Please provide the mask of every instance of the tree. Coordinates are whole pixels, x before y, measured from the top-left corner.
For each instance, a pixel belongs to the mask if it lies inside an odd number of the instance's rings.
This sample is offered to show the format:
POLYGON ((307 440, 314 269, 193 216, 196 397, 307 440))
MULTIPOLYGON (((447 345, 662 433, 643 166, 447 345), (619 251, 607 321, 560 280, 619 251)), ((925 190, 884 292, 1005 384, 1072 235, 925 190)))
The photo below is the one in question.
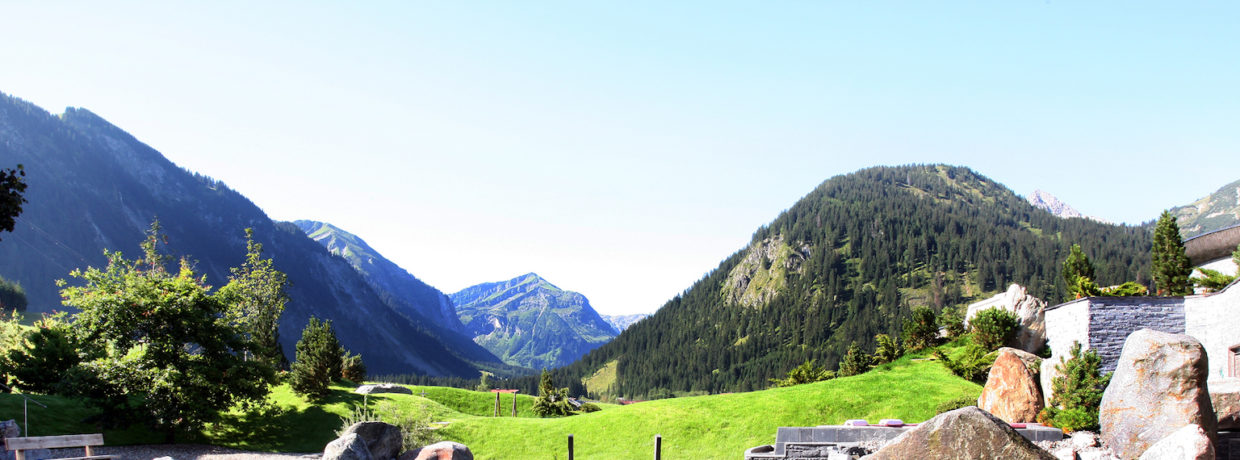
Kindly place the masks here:
POLYGON ((868 371, 871 366, 871 359, 870 355, 866 353, 853 341, 840 363, 837 375, 840 377, 845 377, 857 375, 868 371))
POLYGON ((1098 427, 1100 403, 1104 392, 1111 379, 1111 374, 1100 375, 1100 356, 1092 350, 1083 351, 1080 342, 1073 342, 1068 359, 1055 365, 1061 375, 1052 379, 1052 395, 1050 403, 1038 416, 1039 422, 1069 431, 1086 430, 1096 430, 1098 427))
POLYGON ((1194 284, 1204 289, 1208 292, 1216 292, 1221 290, 1234 281, 1237 277, 1233 275, 1228 275, 1218 271, 1199 267, 1196 270, 1202 274, 1202 277, 1193 279, 1194 284))
POLYGON ((789 371, 784 379, 770 379, 771 383, 775 384, 779 387, 786 387, 832 379, 835 377, 835 372, 829 370, 824 367, 816 367, 813 360, 808 360, 789 371))
POLYGON ((22 205, 28 201, 22 196, 28 187, 24 180, 25 172, 23 167, 20 163, 15 169, 0 169, 0 232, 14 230, 16 218, 22 211, 22 205))
POLYGON ((1082 284, 1082 280, 1086 280, 1091 283, 1094 279, 1094 268, 1092 263, 1078 244, 1073 244, 1067 257, 1062 266, 1062 277, 1065 282, 1065 286, 1070 294, 1074 294, 1078 298, 1090 295, 1087 284, 1082 284))
POLYGON ((1192 293, 1191 286, 1189 279, 1192 269, 1191 263, 1186 255, 1176 218, 1168 211, 1164 211, 1160 217, 1155 227, 1151 252, 1153 276, 1158 295, 1169 296, 1188 295, 1192 293))
POLYGON ((919 351, 933 346, 937 340, 938 328, 935 313, 928 306, 919 306, 913 308, 909 317, 903 321, 903 340, 907 349, 911 351, 919 351))
POLYGON ((879 334, 874 337, 877 344, 873 360, 875 364, 882 364, 894 361, 902 355, 902 351, 898 342, 887 334, 879 334))
POLYGON ((1020 321, 1016 314, 1005 309, 995 307, 983 310, 977 313, 970 323, 975 343, 987 351, 994 350, 1012 340, 1020 327, 1020 321))
POLYGON ((227 306, 227 318, 247 334, 254 345, 254 354, 257 359, 275 368, 287 368, 288 362, 279 343, 278 322, 288 300, 285 290, 288 284, 287 276, 274 268, 272 260, 261 258, 262 245, 253 240, 253 230, 248 227, 245 231, 247 246, 246 258, 241 266, 232 268, 228 283, 217 291, 227 306))
POLYGON ((70 325, 66 320, 64 312, 54 316, 47 317, 37 322, 34 329, 25 334, 25 340, 9 351, 7 357, 9 361, 14 385, 24 391, 45 394, 64 394, 68 390, 62 386, 62 376, 82 361, 77 352, 79 347, 74 339, 70 325))
POLYGON ((366 367, 360 355, 349 353, 347 350, 342 358, 341 378, 357 384, 363 383, 366 377, 366 367))
POLYGON ((332 329, 330 320, 320 322, 317 317, 311 317, 295 347, 296 351, 295 360, 291 365, 290 376, 290 385, 295 393, 314 399, 324 398, 330 393, 329 384, 341 375, 343 351, 332 329))
POLYGON ((533 404, 533 412, 541 417, 573 415, 573 408, 568 399, 568 388, 556 388, 553 383, 550 373, 544 369, 540 377, 539 394, 533 404))
POLYGON ((243 333, 224 319, 225 306, 218 297, 209 293, 203 276, 197 275, 183 258, 178 271, 171 274, 164 265, 169 258, 156 249, 161 238, 158 221, 153 223, 142 244, 143 258, 129 261, 119 252, 104 252, 109 264, 103 269, 74 270, 70 275, 83 281, 83 285, 66 287, 64 279, 58 282, 65 305, 79 309, 72 326, 77 339, 96 357, 81 363, 66 377, 74 391, 111 410, 124 410, 148 422, 153 428, 163 430, 168 441, 172 441, 177 433, 193 432, 214 421, 228 408, 264 401, 275 375, 271 367, 241 358, 252 346, 243 333))
POLYGON ((937 322, 940 328, 946 331, 946 335, 949 339, 953 339, 965 333, 964 319, 961 310, 960 306, 949 306, 943 308, 938 317, 937 322))

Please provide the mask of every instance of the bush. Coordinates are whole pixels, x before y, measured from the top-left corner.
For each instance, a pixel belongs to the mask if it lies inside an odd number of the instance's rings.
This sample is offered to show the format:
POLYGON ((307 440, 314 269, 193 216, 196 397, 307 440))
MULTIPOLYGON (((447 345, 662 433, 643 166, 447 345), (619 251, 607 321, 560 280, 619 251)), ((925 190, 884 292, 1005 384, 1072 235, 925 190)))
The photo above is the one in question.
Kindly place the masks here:
POLYGON ((877 344, 873 360, 874 364, 882 364, 889 363, 897 359, 903 354, 899 343, 894 339, 886 334, 879 334, 875 336, 877 344))
POLYGON ((357 384, 363 383, 366 378, 366 367, 360 355, 350 353, 346 351, 342 357, 341 378, 357 384))
POLYGON ((871 359, 870 355, 865 353, 854 341, 848 349, 844 357, 839 364, 839 369, 837 373, 838 377, 846 377, 860 374, 868 371, 871 366, 871 359))
POLYGON ((66 394, 68 389, 62 387, 62 376, 82 361, 77 353, 78 347, 74 340, 68 323, 63 321, 64 314, 40 320, 17 347, 9 351, 7 357, 10 363, 14 385, 24 391, 45 394, 66 394))
POLYGON ((1053 394, 1049 406, 1039 414, 1038 419, 1042 423, 1069 431, 1090 430, 1098 430, 1099 408, 1103 393, 1111 378, 1111 374, 1102 376, 1100 372, 1100 358, 1094 350, 1083 351, 1079 342, 1073 344, 1067 360, 1063 360, 1055 367, 1062 375, 1051 380, 1053 394))
POLYGON ((975 342, 987 351, 995 350, 1011 341, 1014 337, 1020 326, 1019 318, 1012 312, 999 308, 990 308, 979 312, 972 320, 970 324, 975 342))
POLYGON ((1148 289, 1144 286, 1134 282, 1129 281, 1117 286, 1115 286, 1101 289, 1101 295, 1110 296, 1144 296, 1148 295, 1148 289))
POLYGON ((977 402, 977 398, 962 396, 948 401, 945 401, 937 405, 935 409, 937 415, 949 411, 971 406, 976 406, 977 402))
POLYGON ((977 383, 984 383, 990 368, 996 358, 996 354, 988 353, 988 349, 971 342, 965 349, 960 359, 953 360, 941 350, 935 350, 934 356, 955 375, 977 383))
POLYGON ((835 372, 828 370, 824 367, 818 367, 814 365, 814 360, 808 360, 789 371, 784 379, 770 379, 770 381, 779 387, 786 387, 815 382, 831 379, 835 377, 835 372))
POLYGON ((574 415, 574 408, 568 399, 568 388, 556 388, 553 383, 550 373, 544 370, 541 375, 539 388, 540 393, 533 403, 533 412, 541 417, 560 416, 565 416, 574 415))
POLYGON ((1200 268, 1195 269, 1200 272, 1203 276, 1202 278, 1194 278, 1193 281, 1195 285, 1203 289, 1207 292, 1215 292, 1220 291, 1236 279, 1237 276, 1227 275, 1215 270, 1200 268))
POLYGON ((340 436, 351 426, 359 422, 374 421, 386 423, 399 427, 402 434, 402 452, 410 451, 431 444, 441 441, 434 430, 430 427, 430 416, 429 412, 420 415, 401 410, 393 404, 388 402, 378 404, 377 410, 371 410, 365 407, 355 406, 352 412, 343 417, 341 427, 336 431, 336 435, 340 436))
POLYGON ((940 313, 937 321, 940 328, 944 329, 948 339, 955 339, 965 333, 965 328, 963 315, 959 306, 949 306, 942 309, 940 313))
POLYGON ((584 403, 579 410, 582 413, 588 413, 600 411, 601 407, 596 404, 592 403, 584 403))
POLYGON ((910 351, 920 351, 934 346, 938 339, 938 328, 935 314, 931 308, 923 306, 914 307, 909 318, 905 319, 903 323, 903 340, 906 348, 910 351))

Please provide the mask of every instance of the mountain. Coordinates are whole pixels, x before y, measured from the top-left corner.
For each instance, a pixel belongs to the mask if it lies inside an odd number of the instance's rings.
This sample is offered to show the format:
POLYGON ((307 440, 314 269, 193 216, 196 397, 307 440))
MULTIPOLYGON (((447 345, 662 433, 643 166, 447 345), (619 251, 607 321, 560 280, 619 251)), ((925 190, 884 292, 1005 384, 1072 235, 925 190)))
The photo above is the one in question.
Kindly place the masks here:
POLYGON ((182 169, 156 151, 88 110, 71 108, 58 117, 20 99, 0 94, 0 161, 6 165, 23 164, 28 176, 27 204, 13 232, 0 241, 0 276, 22 284, 29 299, 28 311, 36 313, 63 310, 54 280, 67 278, 72 269, 106 265, 103 249, 119 250, 131 257, 140 254, 138 245, 153 220, 158 219, 168 240, 163 250, 175 256, 188 256, 213 287, 225 284, 230 267, 241 265, 245 252, 244 228, 253 228, 256 241, 263 244, 264 254, 290 279, 289 302, 280 322, 281 340, 286 355, 292 358, 294 345, 310 316, 330 319, 343 346, 362 355, 371 374, 410 373, 439 376, 477 377, 477 366, 426 331, 435 325, 411 313, 394 308, 346 261, 309 238, 294 224, 273 222, 252 202, 220 181, 182 169))
POLYGON ((1084 215, 1069 205, 1063 202, 1056 197, 1042 190, 1035 190, 1032 195, 1027 198, 1030 204, 1038 208, 1043 209, 1058 217, 1065 218, 1085 218, 1104 223, 1111 223, 1103 219, 1097 217, 1084 215))
POLYGON ((575 292, 562 290, 535 274, 531 273, 507 281, 475 285, 449 296, 457 306, 457 314, 475 341, 510 364, 537 369, 563 366, 576 360, 586 353, 613 338, 617 333, 590 305, 585 296, 575 292))
MULTIPOLYGON (((834 369, 851 342, 873 351, 876 334, 900 335, 901 323, 913 307, 961 305, 993 295, 1014 282, 1027 286, 1029 293, 1052 302, 1068 298, 1059 270, 1071 244, 1080 244, 1094 262, 1100 286, 1132 280, 1147 284, 1151 233, 1140 227, 1110 225, 1083 219, 1063 219, 1036 208, 1009 189, 967 168, 938 165, 869 168, 829 179, 755 232, 748 246, 723 259, 719 266, 646 318, 570 366, 552 371, 555 381, 583 381, 591 393, 636 397, 669 392, 718 392, 758 390, 808 359, 834 369)), ((514 388, 534 388, 536 378, 513 382, 514 388)))
POLYGON ((1172 215, 1176 216, 1183 236, 1187 238, 1240 224, 1240 179, 1224 186, 1213 193, 1190 204, 1170 209, 1172 215))
POLYGON ((640 314, 618 315, 601 315, 604 320, 613 326, 618 333, 623 331, 633 324, 649 316, 649 314, 639 313, 640 314))

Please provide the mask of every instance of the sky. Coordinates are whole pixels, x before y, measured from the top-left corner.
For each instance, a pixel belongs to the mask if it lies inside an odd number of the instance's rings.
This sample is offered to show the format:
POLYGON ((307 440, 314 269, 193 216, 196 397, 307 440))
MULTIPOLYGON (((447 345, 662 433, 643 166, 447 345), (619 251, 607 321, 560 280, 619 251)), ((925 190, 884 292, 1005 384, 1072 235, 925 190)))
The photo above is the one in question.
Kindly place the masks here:
POLYGON ((88 108, 164 154, 178 165, 223 181, 279 220, 320 219, 353 233, 414 275, 445 292, 535 272, 562 288, 582 292, 602 314, 651 313, 749 242, 752 233, 828 178, 878 164, 943 163, 968 166, 1022 194, 1044 189, 1084 213, 1121 223, 1153 220, 1164 209, 1188 203, 1240 177, 1240 2, 930 2, 727 1, 525 2, 426 1, 422 2, 0 2, 0 90, 59 114, 67 106, 88 108))

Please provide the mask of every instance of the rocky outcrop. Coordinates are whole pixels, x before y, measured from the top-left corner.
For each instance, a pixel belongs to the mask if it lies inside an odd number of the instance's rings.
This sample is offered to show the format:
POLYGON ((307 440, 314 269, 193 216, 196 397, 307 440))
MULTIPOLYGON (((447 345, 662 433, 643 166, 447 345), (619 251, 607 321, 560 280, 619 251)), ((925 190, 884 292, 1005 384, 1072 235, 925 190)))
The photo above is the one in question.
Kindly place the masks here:
POLYGON ((1006 423, 987 412, 975 407, 966 407, 941 414, 904 433, 876 452, 863 458, 871 460, 921 459, 925 460, 944 459, 1024 459, 1053 460, 1055 457, 1028 441, 1006 423))
POLYGON ((400 454, 402 448, 403 440, 401 429, 397 426, 383 422, 371 421, 354 423, 342 433, 341 437, 355 434, 362 439, 370 454, 375 460, 387 460, 395 458, 400 454))
POLYGON ((467 446, 455 442, 446 441, 426 446, 406 453, 401 455, 398 460, 474 460, 472 453, 467 446))
POLYGON ((358 394, 396 393, 401 394, 412 394, 412 390, 406 387, 394 384, 385 383, 381 384, 371 384, 361 385, 353 391, 358 394))
POLYGON ((1140 456, 1138 460, 1214 460, 1216 456, 1211 439, 1199 425, 1191 424, 1182 427, 1154 444, 1140 456))
POLYGON ((1040 360, 1032 361, 1032 365, 1021 359, 1019 350, 1005 348, 1000 350, 999 354, 990 370, 985 386, 978 400, 978 407, 1009 423, 1017 423, 1034 422, 1043 405, 1040 387, 1036 374, 1040 360))
POLYGON ((966 324, 980 311, 991 308, 1001 308, 1015 313, 1020 320, 1021 327, 1017 334, 1015 341, 1018 348, 1031 353, 1038 353, 1046 343, 1045 312, 1046 303, 1040 299, 1027 294, 1025 288, 1016 284, 1012 284, 1005 293, 997 295, 989 299, 969 305, 966 314, 966 324))
POLYGON ((1122 458, 1130 459, 1137 458, 1153 445, 1176 430, 1188 424, 1198 424, 1212 440, 1217 424, 1206 384, 1207 366, 1205 350, 1197 340, 1187 335, 1163 333, 1148 329, 1141 329, 1129 335, 1123 347, 1115 373, 1103 396, 1100 409, 1101 438, 1122 458))
POLYGON ((362 438, 355 433, 350 433, 331 441, 325 448, 321 460, 376 460, 371 455, 368 448, 362 438))
POLYGON ((1209 388, 1210 397, 1217 420, 1217 429, 1221 431, 1226 430, 1240 430, 1240 381, 1233 379, 1224 379, 1211 382, 1209 388))

